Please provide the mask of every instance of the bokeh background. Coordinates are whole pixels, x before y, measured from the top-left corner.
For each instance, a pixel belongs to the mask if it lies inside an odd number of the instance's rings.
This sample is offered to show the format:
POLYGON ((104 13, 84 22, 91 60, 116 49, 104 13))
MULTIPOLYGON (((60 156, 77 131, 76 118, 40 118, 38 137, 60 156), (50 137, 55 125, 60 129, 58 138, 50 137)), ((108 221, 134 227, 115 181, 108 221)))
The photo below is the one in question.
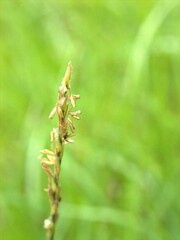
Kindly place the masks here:
POLYGON ((76 131, 75 144, 66 146, 61 173, 62 201, 55 239, 78 240, 180 240, 179 220, 180 212, 179 198, 180 194, 179 182, 180 140, 180 27, 180 1, 170 0, 165 1, 149 0, 90 1, 26 0, 1 0, 1 11, 0 15, 1 29, 0 45, 1 59, 1 132, 0 212, 0 235, 2 240, 20 240, 45 239, 44 220, 49 215, 49 206, 47 194, 43 190, 47 184, 47 177, 41 169, 40 162, 37 158, 40 150, 50 145, 49 133, 56 124, 56 119, 48 120, 48 116, 57 100, 57 90, 65 71, 68 61, 72 60, 73 68, 72 89, 74 93, 82 95, 77 108, 82 110, 82 120, 76 122, 76 131))

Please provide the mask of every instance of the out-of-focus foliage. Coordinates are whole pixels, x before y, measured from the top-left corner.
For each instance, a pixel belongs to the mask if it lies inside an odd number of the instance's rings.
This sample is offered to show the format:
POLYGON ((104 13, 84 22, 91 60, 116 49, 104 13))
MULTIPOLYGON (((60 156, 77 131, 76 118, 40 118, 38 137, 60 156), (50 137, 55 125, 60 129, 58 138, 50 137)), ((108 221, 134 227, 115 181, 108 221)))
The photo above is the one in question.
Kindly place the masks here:
POLYGON ((43 221, 49 214, 49 205, 47 196, 42 190, 47 184, 47 178, 41 169, 37 156, 43 147, 49 147, 49 133, 56 124, 56 120, 51 121, 47 118, 57 99, 57 89, 60 84, 68 61, 71 60, 74 67, 72 85, 73 92, 82 95, 77 107, 83 112, 81 121, 77 121, 75 144, 66 146, 61 175, 62 199, 59 221, 55 239, 92 240, 178 240, 180 235, 179 221, 180 211, 179 198, 180 194, 179 187, 180 125, 180 71, 180 1, 170 0, 158 2, 154 0, 88 1, 81 1, 1 0, 1 26, 0 51, 1 57, 1 139, 0 216, 1 240, 20 240, 45 239, 45 232, 42 227, 43 221))

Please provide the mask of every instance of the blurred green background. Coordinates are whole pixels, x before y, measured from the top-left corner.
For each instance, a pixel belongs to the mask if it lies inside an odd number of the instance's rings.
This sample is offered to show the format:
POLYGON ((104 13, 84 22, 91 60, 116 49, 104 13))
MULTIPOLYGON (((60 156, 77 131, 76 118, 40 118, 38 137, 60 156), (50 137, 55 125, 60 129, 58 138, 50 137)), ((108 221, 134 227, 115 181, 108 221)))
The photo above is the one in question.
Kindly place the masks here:
POLYGON ((1 126, 0 223, 0 235, 3 240, 20 240, 45 239, 44 220, 49 215, 49 206, 47 194, 43 190, 47 184, 47 177, 41 169, 40 163, 37 158, 40 150, 50 145, 49 133, 56 124, 56 119, 48 120, 48 115, 56 103, 58 87, 64 74, 68 61, 72 60, 73 68, 72 92, 81 95, 77 108, 82 110, 82 120, 76 122, 76 131, 75 144, 66 146, 62 167, 61 177, 62 197, 59 220, 55 239, 78 240, 180 240, 179 220, 180 208, 178 201, 180 194, 179 182, 180 130, 180 27, 180 1, 170 0, 164 1, 148 0, 90 1, 26 0, 2 0, 0 17, 1 27, 0 47, 1 59, 1 126))

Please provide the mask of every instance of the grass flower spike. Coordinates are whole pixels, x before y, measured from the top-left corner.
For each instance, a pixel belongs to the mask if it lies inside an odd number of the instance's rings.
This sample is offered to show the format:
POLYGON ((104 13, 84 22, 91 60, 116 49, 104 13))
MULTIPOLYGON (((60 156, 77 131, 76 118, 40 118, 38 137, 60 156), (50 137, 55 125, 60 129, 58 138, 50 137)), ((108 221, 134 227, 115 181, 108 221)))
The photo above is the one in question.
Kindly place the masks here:
POLYGON ((73 111, 76 106, 76 100, 80 98, 80 95, 71 94, 71 88, 70 83, 72 72, 72 67, 71 63, 69 63, 64 77, 61 85, 58 90, 58 99, 56 105, 51 112, 49 116, 51 120, 56 114, 58 118, 58 126, 52 130, 50 134, 51 146, 51 150, 46 149, 39 151, 43 154, 40 159, 41 159, 42 168, 48 176, 48 187, 44 190, 48 192, 51 208, 50 214, 48 218, 44 222, 44 226, 47 230, 47 240, 54 240, 55 227, 58 217, 58 207, 61 200, 60 191, 60 179, 61 163, 63 155, 64 148, 64 144, 72 143, 74 142, 71 137, 75 136, 75 127, 73 121, 70 119, 73 118, 79 120, 80 118, 81 110, 73 111))

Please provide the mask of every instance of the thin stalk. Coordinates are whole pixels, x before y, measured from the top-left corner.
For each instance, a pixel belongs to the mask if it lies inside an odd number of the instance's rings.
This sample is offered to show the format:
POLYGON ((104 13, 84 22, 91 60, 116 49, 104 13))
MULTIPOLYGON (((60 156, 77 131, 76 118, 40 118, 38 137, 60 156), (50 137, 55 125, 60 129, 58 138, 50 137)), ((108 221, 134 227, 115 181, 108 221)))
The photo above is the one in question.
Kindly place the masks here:
POLYGON ((47 229, 47 240, 54 240, 54 237, 56 225, 59 215, 58 210, 59 204, 61 200, 60 191, 60 177, 61 165, 64 149, 64 145, 69 143, 73 143, 74 141, 68 138, 75 136, 75 127, 73 123, 69 117, 72 117, 78 120, 80 119, 79 114, 81 113, 80 110, 74 112, 72 111, 76 106, 76 100, 81 97, 78 95, 71 94, 70 89, 71 89, 70 84, 71 75, 72 71, 72 67, 71 63, 69 63, 64 77, 61 85, 58 90, 58 98, 56 106, 54 107, 49 116, 51 120, 56 113, 58 117, 58 124, 57 128, 53 128, 50 134, 51 146, 51 150, 45 149, 40 151, 46 157, 42 156, 40 157, 43 170, 47 173, 48 177, 48 188, 44 190, 47 191, 49 196, 50 208, 51 208, 49 217, 44 221, 44 228, 47 229))

